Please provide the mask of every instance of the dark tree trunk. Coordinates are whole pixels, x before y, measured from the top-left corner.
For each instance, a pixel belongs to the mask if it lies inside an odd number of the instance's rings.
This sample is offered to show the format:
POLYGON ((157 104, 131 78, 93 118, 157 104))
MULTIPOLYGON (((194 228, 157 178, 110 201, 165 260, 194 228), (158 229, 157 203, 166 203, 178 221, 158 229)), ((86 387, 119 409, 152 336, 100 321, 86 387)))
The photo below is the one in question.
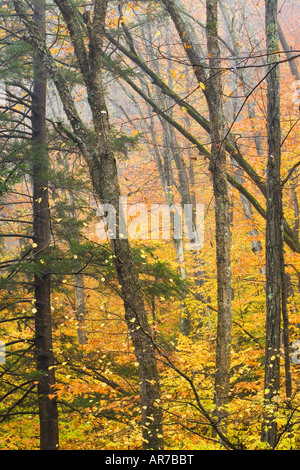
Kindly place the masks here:
MULTIPOLYGON (((47 255, 50 239, 50 229, 47 181, 48 163, 46 140, 46 75, 40 55, 36 53, 34 57, 34 76, 32 106, 32 126, 33 130, 32 137, 32 161, 33 183, 33 224, 35 248, 34 255, 36 266, 36 272, 34 280, 35 286, 35 345, 38 380, 38 399, 40 426, 40 450, 58 450, 58 422, 57 403, 55 398, 51 399, 50 395, 54 395, 55 378, 53 366, 52 332, 51 321, 50 290, 50 276, 47 272, 47 255)), ((45 38, 45 2, 41 0, 34 0, 34 20, 41 33, 45 38)))
POLYGON ((267 180, 266 240, 266 335, 265 358, 265 391, 266 413, 262 428, 262 441, 267 442, 274 449, 277 439, 277 425, 273 414, 276 409, 275 397, 278 395, 280 387, 280 337, 282 290, 282 274, 284 262, 283 255, 283 223, 282 192, 280 176, 281 156, 280 100, 279 89, 279 66, 275 64, 278 60, 277 52, 279 48, 277 25, 277 0, 265 0, 265 21, 268 59, 269 73, 267 79, 267 123, 268 145, 267 180))
MULTIPOLYGON (((89 133, 79 115, 69 89, 64 79, 56 65, 46 45, 31 20, 21 0, 14 0, 15 8, 29 31, 28 41, 43 55, 43 61, 57 89, 65 111, 73 130, 61 123, 61 130, 74 140, 80 148, 88 166, 94 189, 101 203, 113 205, 117 212, 117 229, 120 221, 119 204, 120 192, 116 162, 113 153, 110 125, 106 105, 102 78, 103 62, 103 43, 105 31, 105 20, 107 4, 107 0, 95 0, 93 19, 86 14, 82 17, 79 13, 76 6, 68 0, 54 0, 64 17, 73 43, 76 56, 87 91, 89 104, 91 108, 95 134, 95 142, 91 141, 89 133), (87 30, 89 38, 89 54, 86 48, 84 37, 87 30)), ((140 400, 142 420, 143 449, 149 449, 158 450, 163 448, 162 410, 159 404, 161 395, 158 370, 156 360, 156 349, 152 339, 137 271, 133 259, 129 243, 126 238, 116 238, 111 240, 111 248, 114 255, 115 265, 125 309, 125 317, 133 345, 138 364, 138 371, 140 391, 140 400)))

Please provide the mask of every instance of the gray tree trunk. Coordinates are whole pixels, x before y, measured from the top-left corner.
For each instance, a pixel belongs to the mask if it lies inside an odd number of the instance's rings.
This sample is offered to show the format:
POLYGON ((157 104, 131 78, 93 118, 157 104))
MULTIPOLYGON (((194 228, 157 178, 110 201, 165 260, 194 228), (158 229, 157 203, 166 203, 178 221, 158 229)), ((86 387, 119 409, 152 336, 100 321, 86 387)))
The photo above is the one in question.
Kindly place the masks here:
POLYGON ((230 221, 230 204, 228 192, 226 165, 226 155, 224 143, 224 117, 222 101, 222 88, 218 31, 218 0, 207 0, 207 17, 206 26, 207 46, 209 58, 209 76, 204 64, 201 46, 189 21, 180 14, 183 9, 181 2, 176 0, 162 0, 172 19, 183 44, 185 44, 185 52, 193 68, 195 76, 204 89, 204 93, 208 106, 210 117, 211 152, 210 169, 212 176, 215 201, 216 245, 218 316, 216 355, 216 366, 215 389, 217 413, 221 421, 226 417, 225 409, 228 402, 231 354, 231 272, 230 249, 231 242, 230 221))
POLYGON ((231 273, 230 250, 231 241, 230 220, 230 207, 226 171, 226 154, 224 144, 224 117, 222 101, 222 83, 221 78, 222 70, 220 62, 220 53, 218 35, 218 0, 207 0, 206 5, 207 16, 206 23, 207 45, 209 57, 210 74, 207 84, 207 99, 209 110, 211 126, 211 148, 212 160, 210 164, 210 170, 212 174, 215 202, 216 243, 218 294, 218 320, 216 354, 216 367, 215 388, 217 412, 219 419, 223 419, 226 415, 226 406, 228 402, 230 382, 231 340, 231 273))

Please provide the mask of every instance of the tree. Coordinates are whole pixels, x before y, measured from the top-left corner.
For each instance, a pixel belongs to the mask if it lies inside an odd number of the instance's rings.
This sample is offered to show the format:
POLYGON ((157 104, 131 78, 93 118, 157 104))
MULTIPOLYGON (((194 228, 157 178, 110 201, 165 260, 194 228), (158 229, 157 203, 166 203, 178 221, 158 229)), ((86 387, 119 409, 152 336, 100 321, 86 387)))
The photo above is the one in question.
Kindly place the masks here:
MULTIPOLYGON (((34 56, 33 67, 32 118, 32 150, 33 200, 33 226, 34 258, 38 272, 34 275, 35 323, 35 341, 38 381, 37 387, 40 423, 40 450, 58 450, 58 416, 56 399, 54 394, 55 378, 52 339, 52 329, 49 267, 47 261, 47 254, 49 250, 50 238, 50 226, 48 192, 48 161, 47 146, 46 113, 47 75, 40 55, 38 51, 34 56)), ((44 1, 36 0, 33 5, 34 11, 34 21, 42 37, 45 38, 45 17, 46 7, 44 1)))
POLYGON ((231 241, 230 212, 230 206, 226 173, 226 154, 224 146, 224 134, 225 130, 224 113, 222 102, 222 82, 221 77, 222 73, 218 35, 218 2, 214 0, 207 0, 206 13, 207 48, 209 57, 210 75, 207 81, 207 96, 211 126, 211 156, 210 168, 212 175, 215 203, 216 237, 216 257, 218 281, 218 321, 216 355, 216 378, 215 383, 217 412, 220 420, 226 415, 225 407, 228 402, 230 382, 231 334, 232 325, 231 312, 231 263, 230 259, 231 241))
MULTIPOLYGON (((43 62, 57 89, 66 114, 72 126, 72 130, 62 127, 78 145, 87 163, 95 192, 102 204, 110 204, 117 210, 117 228, 121 222, 122 216, 119 212, 120 192, 116 164, 113 153, 110 126, 105 100, 102 77, 102 54, 107 3, 101 0, 95 0, 93 19, 89 18, 89 11, 84 16, 84 24, 77 8, 69 2, 57 0, 56 3, 62 13, 72 41, 76 56, 87 91, 89 104, 92 112, 95 137, 95 146, 91 143, 89 134, 77 111, 69 90, 64 79, 55 64, 47 47, 21 1, 17 0, 14 3, 16 11, 28 29, 30 36, 28 40, 43 55, 43 62), (83 40, 83 33, 86 29, 88 31, 89 41, 89 55, 83 40)), ((111 245, 125 308, 125 316, 135 351, 139 371, 143 436, 145 449, 158 449, 163 447, 162 420, 162 413, 158 403, 160 396, 160 386, 155 354, 155 348, 153 344, 137 273, 132 257, 129 244, 126 238, 111 238, 111 245)))
POLYGON ((211 145, 210 162, 215 201, 216 241, 216 256, 218 283, 218 324, 216 358, 216 401, 218 412, 222 418, 225 410, 221 411, 228 399, 231 344, 231 282, 230 249, 231 238, 230 231, 230 216, 227 179, 226 172, 226 154, 224 144, 225 133, 224 118, 224 113, 222 105, 222 90, 220 56, 218 33, 218 25, 217 2, 206 2, 206 31, 210 73, 208 78, 201 57, 201 48, 187 20, 183 20, 180 12, 183 8, 179 3, 171 0, 162 0, 175 25, 182 42, 185 46, 186 53, 199 84, 203 91, 209 108, 211 145))
POLYGON ((281 321, 282 281, 282 273, 284 269, 283 252, 283 235, 282 231, 283 219, 281 175, 281 139, 279 77, 278 53, 279 45, 277 22, 277 0, 265 0, 265 19, 268 61, 268 72, 267 83, 268 87, 267 98, 267 112, 268 151, 267 174, 267 200, 266 223, 266 341, 265 364, 265 397, 267 406, 273 409, 268 412, 262 430, 262 440, 268 442, 271 447, 275 447, 277 439, 276 404, 276 397, 278 397, 280 386, 280 343, 281 321))

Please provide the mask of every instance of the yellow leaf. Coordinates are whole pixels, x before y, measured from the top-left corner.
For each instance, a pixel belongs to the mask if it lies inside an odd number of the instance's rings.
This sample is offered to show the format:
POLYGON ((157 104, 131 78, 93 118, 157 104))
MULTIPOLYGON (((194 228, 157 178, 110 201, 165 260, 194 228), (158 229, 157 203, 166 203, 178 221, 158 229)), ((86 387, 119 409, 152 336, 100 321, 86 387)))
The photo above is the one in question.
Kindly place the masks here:
POLYGON ((177 75, 175 70, 171 69, 170 72, 173 78, 176 79, 176 75, 177 75))
POLYGON ((204 88, 206 88, 204 83, 200 82, 200 84, 199 84, 201 89, 204 90, 206 89, 204 88))

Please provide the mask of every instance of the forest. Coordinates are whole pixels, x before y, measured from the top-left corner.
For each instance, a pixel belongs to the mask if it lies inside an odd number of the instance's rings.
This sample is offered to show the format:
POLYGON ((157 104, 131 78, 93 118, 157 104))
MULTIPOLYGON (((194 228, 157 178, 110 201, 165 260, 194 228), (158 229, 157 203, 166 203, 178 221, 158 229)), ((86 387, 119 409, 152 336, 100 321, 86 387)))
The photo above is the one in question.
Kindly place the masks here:
POLYGON ((0 451, 58 450, 143 451, 300 450, 300 78, 300 5, 298 0, 0 0, 0 451))

